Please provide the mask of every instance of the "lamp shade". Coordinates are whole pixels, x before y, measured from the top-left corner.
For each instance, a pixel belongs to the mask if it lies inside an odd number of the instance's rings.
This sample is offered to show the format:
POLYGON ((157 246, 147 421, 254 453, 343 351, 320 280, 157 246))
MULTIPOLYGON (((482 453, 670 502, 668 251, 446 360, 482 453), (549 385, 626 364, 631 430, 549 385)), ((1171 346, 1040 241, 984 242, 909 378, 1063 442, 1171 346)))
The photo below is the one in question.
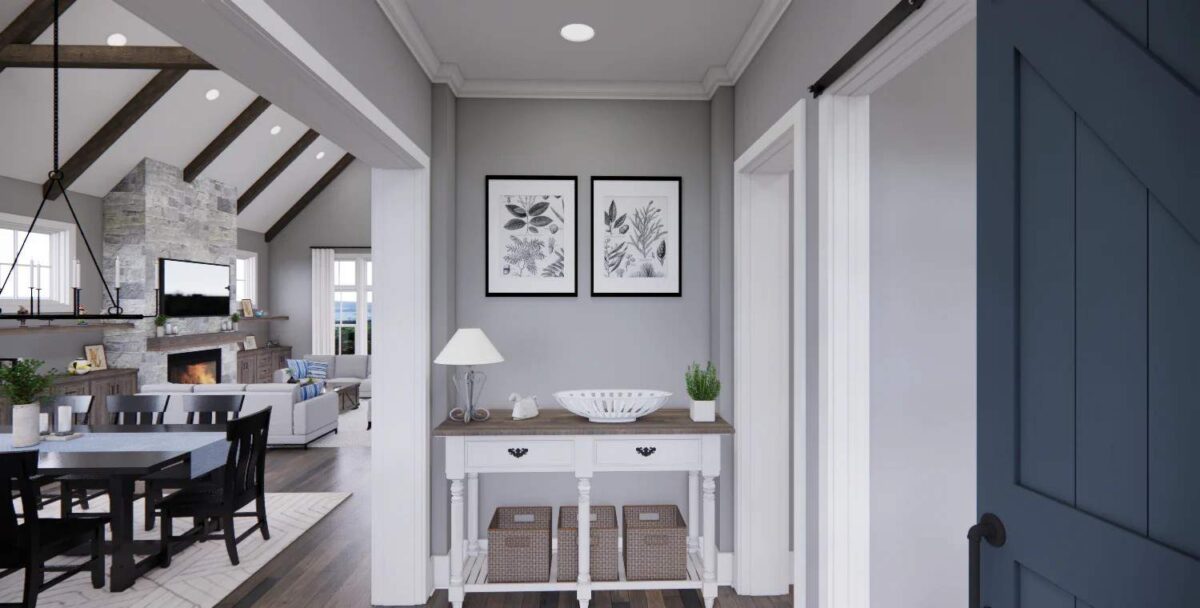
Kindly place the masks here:
POLYGON ((435 359, 434 363, 444 365, 479 365, 503 362, 503 358, 481 329, 475 328, 463 328, 457 330, 450 340, 435 359))

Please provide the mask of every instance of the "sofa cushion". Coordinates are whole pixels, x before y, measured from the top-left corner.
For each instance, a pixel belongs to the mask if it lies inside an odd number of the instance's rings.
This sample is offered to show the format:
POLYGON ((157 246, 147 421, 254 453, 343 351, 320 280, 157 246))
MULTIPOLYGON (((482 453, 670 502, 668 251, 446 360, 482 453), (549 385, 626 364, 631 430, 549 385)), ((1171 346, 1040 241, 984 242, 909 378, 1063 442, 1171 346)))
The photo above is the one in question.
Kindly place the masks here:
POLYGON ((368 364, 366 355, 341 355, 337 357, 336 370, 337 377, 351 377, 361 379, 368 377, 368 364))
POLYGON ((262 384, 254 384, 246 385, 245 390, 246 393, 285 393, 292 394, 296 393, 299 385, 295 384, 281 383, 264 383, 262 384))
POLYGON ((179 393, 191 393, 195 385, 189 384, 167 383, 157 383, 155 384, 149 384, 141 386, 141 392, 148 394, 161 394, 168 393, 172 394, 179 393))
POLYGON ((221 384, 202 384, 194 385, 193 392, 196 393, 219 394, 234 394, 244 392, 246 384, 224 383, 221 384))

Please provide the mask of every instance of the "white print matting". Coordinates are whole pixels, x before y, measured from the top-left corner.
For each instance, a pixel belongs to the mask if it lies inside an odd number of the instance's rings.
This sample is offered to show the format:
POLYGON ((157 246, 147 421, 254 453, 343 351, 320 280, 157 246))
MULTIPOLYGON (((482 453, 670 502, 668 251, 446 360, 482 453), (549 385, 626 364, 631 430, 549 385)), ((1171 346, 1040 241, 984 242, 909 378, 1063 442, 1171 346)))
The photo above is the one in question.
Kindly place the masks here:
MULTIPOLYGON (((320 493, 266 493, 270 540, 265 542, 257 531, 238 544, 240 566, 231 565, 222 539, 193 544, 173 556, 170 568, 157 568, 138 579, 131 588, 119 593, 110 592, 109 567, 106 563, 106 587, 94 590, 88 572, 79 573, 40 594, 37 605, 41 608, 61 608, 83 606, 90 608, 116 607, 129 608, 209 608, 217 604, 352 494, 342 492, 320 493)), ((0 603, 20 603, 24 579, 24 570, 0 579, 0 603)), ((145 532, 142 500, 134 503, 135 540, 159 540, 159 528, 145 532)), ((91 509, 76 509, 80 513, 108 511, 108 496, 104 495, 90 501, 91 509)), ((192 526, 192 518, 177 518, 173 529, 178 535, 192 526)), ((55 501, 42 509, 47 519, 57 518, 61 506, 55 501)), ((255 518, 238 518, 234 525, 239 532, 256 523, 255 518)), ((80 563, 86 557, 57 557, 50 564, 80 563)), ((47 580, 57 574, 50 571, 47 580)))
POLYGON ((592 295, 665 296, 681 296, 682 180, 677 177, 593 177, 592 182, 591 230, 592 234, 592 295))
POLYGON ((528 176, 487 176, 486 181, 485 217, 486 221, 486 292, 488 296, 521 295, 575 295, 577 291, 577 181, 575 177, 528 176))

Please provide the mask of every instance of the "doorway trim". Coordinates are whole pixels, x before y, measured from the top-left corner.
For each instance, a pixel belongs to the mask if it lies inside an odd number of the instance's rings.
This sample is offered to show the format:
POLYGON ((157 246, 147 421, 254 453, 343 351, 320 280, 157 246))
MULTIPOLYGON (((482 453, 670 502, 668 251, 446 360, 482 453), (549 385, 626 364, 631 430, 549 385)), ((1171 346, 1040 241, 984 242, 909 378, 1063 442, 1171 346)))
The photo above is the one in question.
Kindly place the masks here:
POLYGON ((807 488, 804 442, 807 433, 805 360, 807 302, 805 297, 806 273, 806 178, 805 174, 806 100, 799 101, 734 162, 734 423, 738 431, 734 439, 735 487, 735 587, 740 595, 786 595, 789 584, 795 584, 797 597, 804 593, 805 565, 806 501, 796 500, 788 514, 789 483, 798 488, 807 488), (791 480, 786 476, 790 435, 798 438, 793 453, 791 480), (793 521, 795 560, 791 559, 786 535, 789 519, 793 521), (788 418, 790 405, 796 409, 791 430, 779 421, 788 418), (778 331, 780 327, 792 327, 791 333, 778 331), (751 217, 752 210, 767 216, 751 217))

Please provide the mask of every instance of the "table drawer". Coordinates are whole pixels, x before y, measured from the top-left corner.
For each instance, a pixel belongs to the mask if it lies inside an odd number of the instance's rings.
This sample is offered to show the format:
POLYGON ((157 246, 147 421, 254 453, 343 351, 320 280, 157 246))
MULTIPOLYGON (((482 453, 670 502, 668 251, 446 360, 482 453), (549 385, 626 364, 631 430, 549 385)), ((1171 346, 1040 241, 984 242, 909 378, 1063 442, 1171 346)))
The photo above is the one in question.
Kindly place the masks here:
POLYGON ((551 440, 514 438, 512 439, 484 439, 468 440, 466 444, 466 467, 470 470, 512 471, 533 470, 541 471, 550 470, 574 470, 575 443, 570 440, 551 440))
POLYGON ((635 469, 642 468, 660 470, 699 470, 701 465, 701 441, 696 438, 634 438, 630 439, 608 439, 596 440, 596 469, 635 469))

